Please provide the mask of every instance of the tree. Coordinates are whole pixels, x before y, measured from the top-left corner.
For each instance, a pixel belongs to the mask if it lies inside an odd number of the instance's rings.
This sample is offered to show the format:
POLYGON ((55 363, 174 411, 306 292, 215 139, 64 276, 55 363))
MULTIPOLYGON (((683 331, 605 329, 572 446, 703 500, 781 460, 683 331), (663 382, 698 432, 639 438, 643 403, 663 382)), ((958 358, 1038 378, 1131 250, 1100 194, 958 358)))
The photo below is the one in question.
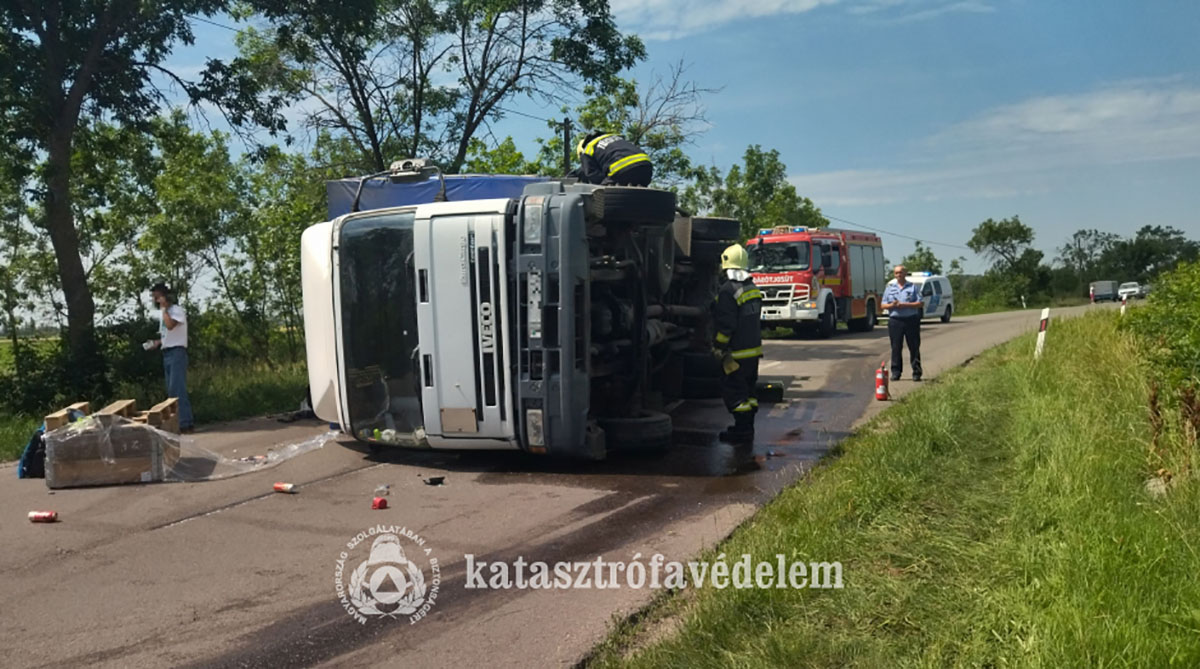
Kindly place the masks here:
POLYGON ((286 0, 255 0, 253 4, 271 23, 271 32, 244 40, 242 50, 277 91, 291 99, 312 98, 317 108, 309 114, 309 126, 343 133, 353 141, 373 169, 383 170, 394 157, 432 155, 451 173, 461 170, 480 131, 491 121, 504 116, 503 104, 519 95, 557 104, 582 81, 605 82, 646 56, 641 40, 618 32, 605 0, 354 0, 351 8, 339 7, 335 13, 319 3, 297 3, 286 0))
POLYGON ((193 43, 189 16, 210 16, 226 8, 229 0, 160 0, 156 2, 130 2, 126 0, 81 0, 77 2, 14 0, 0 4, 0 57, 7 63, 20 63, 20 67, 0 67, 0 106, 12 111, 5 116, 9 136, 45 155, 42 224, 51 238, 68 317, 67 339, 72 359, 73 383, 78 391, 103 380, 94 331, 95 303, 80 252, 80 233, 74 221, 71 160, 82 113, 98 119, 107 115, 122 123, 140 124, 152 116, 167 98, 155 85, 154 75, 164 75, 181 87, 193 104, 202 100, 216 101, 234 126, 252 122, 276 131, 284 123, 272 104, 259 104, 257 81, 235 64, 210 59, 198 82, 187 82, 162 65, 176 42, 193 43))
POLYGON ((974 229, 973 235, 966 245, 973 251, 983 255, 993 262, 996 268, 1010 267, 1018 263, 1025 251, 1033 241, 1034 235, 1032 228, 1020 222, 1018 215, 1009 219, 1003 219, 997 222, 989 218, 974 229))
POLYGON ((929 247, 924 246, 920 241, 916 241, 914 251, 910 254, 902 259, 900 263, 911 271, 927 271, 933 274, 942 274, 942 264, 929 247))
POLYGON ((745 150, 743 165, 733 165, 723 179, 716 167, 696 171, 696 181, 684 191, 681 198, 683 206, 697 214, 706 213, 717 216, 736 218, 741 222, 743 239, 754 236, 760 228, 778 225, 824 227, 830 224, 810 199, 800 196, 793 185, 786 180, 786 166, 781 162, 778 150, 764 151, 760 145, 752 145, 745 150))
POLYGON ((1080 281, 1085 281, 1092 277, 1097 264, 1104 255, 1119 239, 1118 235, 1093 229, 1082 229, 1075 232, 1065 244, 1058 249, 1059 253, 1058 261, 1075 272, 1080 281))
POLYGON ((1122 281, 1148 282, 1181 263, 1195 260, 1200 254, 1200 243, 1187 239, 1181 231, 1172 227, 1147 225, 1139 229, 1133 238, 1117 241, 1104 253, 1097 263, 1098 273, 1103 273, 1104 277, 1122 281))

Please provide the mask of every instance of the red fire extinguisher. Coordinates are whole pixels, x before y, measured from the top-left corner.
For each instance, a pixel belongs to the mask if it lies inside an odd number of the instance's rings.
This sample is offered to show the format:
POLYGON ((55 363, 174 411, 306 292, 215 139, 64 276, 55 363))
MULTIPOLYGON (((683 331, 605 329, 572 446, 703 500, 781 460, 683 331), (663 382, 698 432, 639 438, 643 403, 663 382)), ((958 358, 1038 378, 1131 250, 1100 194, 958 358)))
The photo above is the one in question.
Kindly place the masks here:
POLYGON ((890 399, 889 389, 888 385, 889 381, 888 371, 886 367, 886 363, 882 363, 876 374, 875 393, 875 398, 880 401, 886 401, 890 399))

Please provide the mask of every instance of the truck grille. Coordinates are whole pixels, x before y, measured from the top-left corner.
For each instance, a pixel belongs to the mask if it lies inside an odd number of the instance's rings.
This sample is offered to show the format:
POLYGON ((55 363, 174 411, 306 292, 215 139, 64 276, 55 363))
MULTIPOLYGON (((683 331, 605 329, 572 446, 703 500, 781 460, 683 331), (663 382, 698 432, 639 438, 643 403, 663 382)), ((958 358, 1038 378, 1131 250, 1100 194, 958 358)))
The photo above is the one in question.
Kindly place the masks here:
POLYGON ((776 285, 759 287, 764 297, 764 303, 778 303, 785 304, 795 301, 803 301, 809 299, 810 289, 807 284, 787 285, 776 285))

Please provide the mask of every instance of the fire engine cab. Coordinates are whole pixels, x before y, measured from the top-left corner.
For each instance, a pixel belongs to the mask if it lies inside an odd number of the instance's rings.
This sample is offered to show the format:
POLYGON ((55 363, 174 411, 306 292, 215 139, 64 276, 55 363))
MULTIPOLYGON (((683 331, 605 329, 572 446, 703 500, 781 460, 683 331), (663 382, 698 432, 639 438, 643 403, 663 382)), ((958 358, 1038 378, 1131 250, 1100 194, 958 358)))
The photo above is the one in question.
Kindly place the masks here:
POLYGON ((874 234, 855 231, 793 226, 777 226, 760 230, 758 236, 746 242, 753 280, 763 294, 762 321, 765 328, 789 327, 796 331, 815 328, 820 337, 827 337, 835 333, 837 321, 846 322, 852 331, 872 331, 880 313, 881 297, 888 275, 880 238, 874 234))

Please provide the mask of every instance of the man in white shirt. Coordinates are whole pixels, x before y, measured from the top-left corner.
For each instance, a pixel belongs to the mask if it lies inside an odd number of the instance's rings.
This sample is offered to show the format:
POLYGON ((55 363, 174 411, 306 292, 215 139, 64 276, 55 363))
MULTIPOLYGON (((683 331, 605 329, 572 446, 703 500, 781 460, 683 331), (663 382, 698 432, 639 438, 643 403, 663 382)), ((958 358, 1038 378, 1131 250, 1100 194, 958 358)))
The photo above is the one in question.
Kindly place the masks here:
POLYGON ((162 349, 168 397, 177 398, 180 433, 193 433, 193 416, 186 385, 186 378, 188 359, 187 352, 188 340, 186 311, 180 306, 174 303, 166 284, 159 283, 152 287, 151 294, 154 303, 160 307, 159 317, 160 321, 160 338, 154 341, 154 347, 162 349))

